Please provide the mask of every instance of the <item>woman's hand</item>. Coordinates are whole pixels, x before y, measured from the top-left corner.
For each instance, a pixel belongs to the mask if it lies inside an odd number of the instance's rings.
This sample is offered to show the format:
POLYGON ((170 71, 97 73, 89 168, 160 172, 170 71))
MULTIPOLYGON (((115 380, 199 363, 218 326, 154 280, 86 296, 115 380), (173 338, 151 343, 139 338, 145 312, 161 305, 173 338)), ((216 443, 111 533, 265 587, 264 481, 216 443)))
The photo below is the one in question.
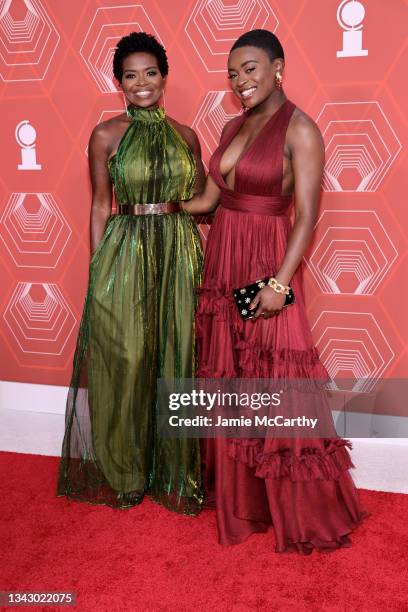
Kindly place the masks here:
POLYGON ((257 309, 255 315, 252 320, 256 320, 261 316, 268 318, 278 315, 283 308, 286 298, 285 294, 278 293, 270 287, 267 286, 260 290, 248 308, 251 310, 257 309))

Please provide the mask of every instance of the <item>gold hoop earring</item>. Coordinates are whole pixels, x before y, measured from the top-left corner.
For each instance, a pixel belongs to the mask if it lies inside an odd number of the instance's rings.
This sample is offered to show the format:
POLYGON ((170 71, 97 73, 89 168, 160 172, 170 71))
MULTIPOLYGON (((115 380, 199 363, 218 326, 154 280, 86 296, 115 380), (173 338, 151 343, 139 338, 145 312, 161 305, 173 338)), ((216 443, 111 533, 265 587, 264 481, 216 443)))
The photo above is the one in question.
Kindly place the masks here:
POLYGON ((281 73, 278 71, 275 75, 275 84, 277 89, 281 89, 282 87, 282 82, 283 78, 281 73))
POLYGON ((131 116, 128 109, 128 103, 125 95, 122 90, 122 93, 124 104, 126 115, 130 118, 131 116))

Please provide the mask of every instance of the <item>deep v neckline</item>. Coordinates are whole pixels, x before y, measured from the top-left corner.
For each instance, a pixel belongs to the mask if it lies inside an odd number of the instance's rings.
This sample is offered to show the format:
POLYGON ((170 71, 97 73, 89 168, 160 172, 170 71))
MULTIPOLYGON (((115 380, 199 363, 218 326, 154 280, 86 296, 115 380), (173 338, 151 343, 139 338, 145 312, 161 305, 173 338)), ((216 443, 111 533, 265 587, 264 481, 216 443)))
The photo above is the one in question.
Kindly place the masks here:
POLYGON ((281 111, 284 106, 288 103, 288 99, 286 99, 277 110, 273 113, 260 130, 252 142, 241 153, 235 165, 231 169, 228 174, 234 169, 235 170, 234 179, 234 185, 232 188, 228 186, 225 179, 220 170, 220 162, 225 152, 239 132, 242 127, 246 122, 248 118, 248 113, 242 113, 243 120, 237 123, 237 127, 235 130, 231 130, 232 134, 226 141, 222 147, 220 147, 220 152, 217 167, 220 180, 224 188, 225 189, 232 192, 235 191, 237 171, 239 165, 257 142, 261 135, 281 111))

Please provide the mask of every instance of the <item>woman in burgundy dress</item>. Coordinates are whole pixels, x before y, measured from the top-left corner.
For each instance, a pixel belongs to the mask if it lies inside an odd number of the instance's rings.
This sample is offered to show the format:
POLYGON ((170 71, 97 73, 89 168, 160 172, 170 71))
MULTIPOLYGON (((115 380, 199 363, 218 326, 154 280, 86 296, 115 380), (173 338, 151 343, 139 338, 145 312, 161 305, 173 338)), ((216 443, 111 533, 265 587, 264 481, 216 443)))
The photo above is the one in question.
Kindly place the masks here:
MULTIPOLYGON (((219 205, 207 241, 204 274, 196 320, 198 349, 198 377, 308 379, 327 379, 327 373, 314 346, 304 304, 301 263, 311 239, 316 220, 324 158, 324 147, 321 135, 315 123, 286 98, 281 86, 284 54, 278 39, 267 30, 254 30, 243 35, 235 43, 229 56, 228 70, 233 90, 247 111, 225 125, 220 144, 210 161, 210 172, 204 192, 187 203, 184 208, 193 214, 209 213, 219 205), (257 312, 252 320, 242 321, 233 299, 233 290, 272 275, 280 285, 264 287, 249 306, 257 312), (283 308, 285 297, 281 286, 292 286, 296 301, 291 307, 283 308), (295 220, 292 228, 288 213, 293 198, 295 202, 295 220)), ((331 438, 313 438, 230 440, 221 438, 202 440, 204 482, 208 506, 215 502, 220 544, 242 543, 251 533, 265 531, 273 523, 276 536, 276 551, 310 552, 315 548, 326 551, 349 545, 348 535, 364 517, 349 470, 352 466, 346 441, 337 438, 334 428, 331 438)))

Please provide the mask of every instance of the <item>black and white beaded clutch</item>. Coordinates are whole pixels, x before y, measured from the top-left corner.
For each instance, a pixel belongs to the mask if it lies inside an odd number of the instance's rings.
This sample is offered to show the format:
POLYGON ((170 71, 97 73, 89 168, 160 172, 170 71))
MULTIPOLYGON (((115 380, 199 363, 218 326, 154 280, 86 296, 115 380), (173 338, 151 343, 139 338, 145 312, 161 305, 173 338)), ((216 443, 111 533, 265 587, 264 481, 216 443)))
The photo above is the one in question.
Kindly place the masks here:
MULTIPOLYGON (((269 276, 267 278, 255 281, 254 283, 247 286, 236 289, 233 292, 234 299, 242 319, 247 320, 255 316, 256 310, 250 310, 249 308, 250 304, 262 288, 266 286, 269 280, 269 276)), ((285 300, 284 307, 288 306, 294 303, 295 301, 293 290, 290 288, 285 300)))

